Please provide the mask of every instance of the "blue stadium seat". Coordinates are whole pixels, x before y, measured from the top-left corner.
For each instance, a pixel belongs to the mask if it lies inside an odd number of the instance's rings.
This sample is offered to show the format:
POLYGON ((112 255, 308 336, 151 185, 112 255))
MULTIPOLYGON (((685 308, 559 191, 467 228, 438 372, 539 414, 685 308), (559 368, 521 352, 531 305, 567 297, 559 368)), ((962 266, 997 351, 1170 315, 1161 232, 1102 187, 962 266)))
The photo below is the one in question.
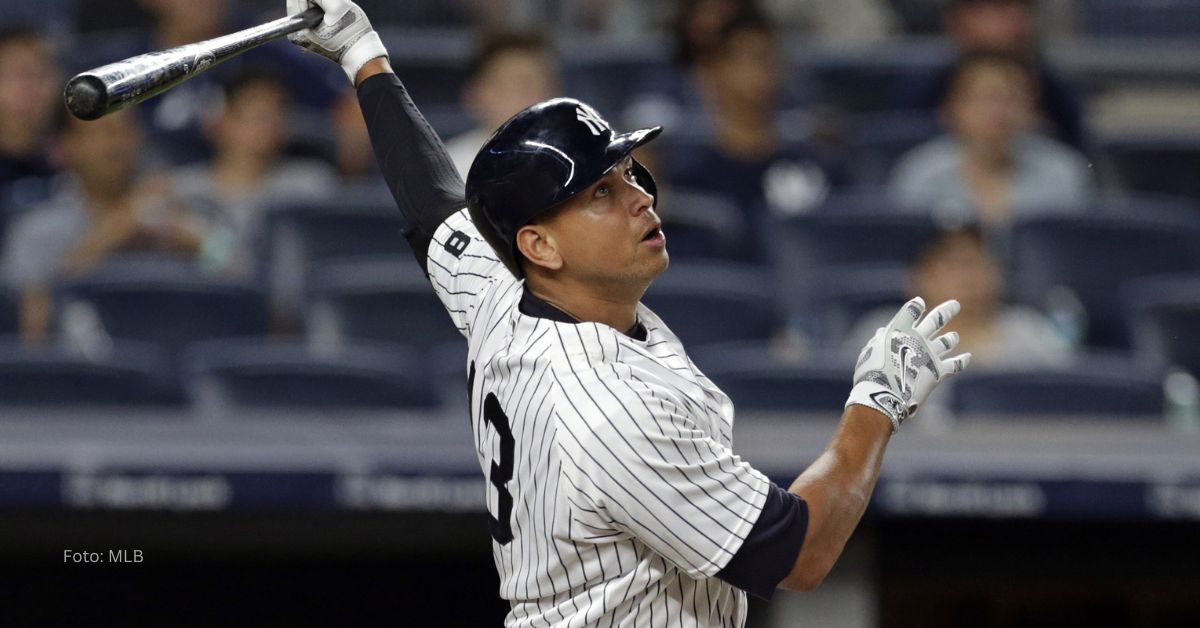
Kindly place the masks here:
MULTIPOLYGON (((1182 196, 1200 200, 1200 141, 1200 135, 1172 130, 1155 133, 1143 133, 1104 138, 1100 143, 1100 149, 1110 162, 1117 178, 1124 187, 1138 192, 1182 196)), ((1200 3, 1196 3, 1198 17, 1200 17, 1200 3)))
POLYGON ((850 389, 852 365, 837 363, 819 366, 790 363, 775 357, 765 343, 755 342, 702 344, 689 352, 698 367, 729 396, 739 411, 751 410, 840 414, 850 389))
POLYGON ((1120 369, 1082 369, 1062 371, 996 372, 964 373, 956 378, 951 389, 951 409, 961 418, 1013 415, 1041 416, 1068 415, 1095 418, 1115 417, 1161 419, 1164 409, 1164 394, 1161 378, 1139 373, 1132 368, 1120 369))
POLYGON ((1067 288, 1078 298, 1088 315, 1087 343, 1100 347, 1129 347, 1129 335, 1118 290, 1122 283, 1139 277, 1176 272, 1192 272, 1200 270, 1200 219, 1180 220, 1163 217, 1133 217, 1091 215, 1075 217, 1051 217, 1025 220, 1014 225, 1010 244, 1014 278, 1014 291, 1020 300, 1037 305, 1046 303, 1047 295, 1057 288, 1067 288))
POLYGON ((335 199, 277 206, 269 210, 267 222, 269 291, 274 309, 286 319, 298 319, 304 296, 309 291, 312 272, 317 265, 334 260, 385 255, 411 255, 411 250, 401 231, 406 224, 387 193, 353 194, 335 199))
POLYGON ((1076 9, 1081 32, 1092 36, 1158 38, 1186 38, 1193 39, 1200 35, 1200 3, 1193 0, 1078 0, 1076 9))
POLYGON ((414 260, 407 258, 390 257, 355 261, 331 262, 318 268, 314 274, 308 332, 339 342, 355 339, 364 339, 390 341, 428 349, 447 342, 463 342, 463 338, 414 260))
POLYGON ((253 285, 217 279, 202 275, 187 261, 149 256, 113 260, 86 277, 56 285, 57 311, 61 314, 71 311, 70 304, 83 302, 92 308, 107 334, 115 339, 144 341, 163 347, 176 359, 185 345, 202 340, 241 336, 260 336, 268 333, 268 311, 265 293, 253 285))
POLYGON ((19 324, 19 295, 16 290, 0 285, 0 336, 14 335, 18 332, 19 324))
POLYGON ((812 273, 781 274, 783 300, 788 310, 789 325, 815 343, 829 348, 841 346, 861 318, 885 306, 893 306, 897 309, 912 296, 907 291, 907 270, 904 266, 868 264, 828 268, 812 273))
POLYGON ((1138 353, 1152 363, 1162 366, 1174 364, 1188 370, 1194 375, 1200 378, 1200 273, 1151 277, 1130 282, 1123 287, 1122 296, 1132 320, 1134 345, 1138 353))
POLYGON ((620 42, 618 44, 590 39, 585 43, 572 43, 568 52, 564 57, 564 78, 568 94, 591 105, 612 123, 617 124, 629 101, 637 92, 629 87, 646 84, 647 80, 670 71, 670 53, 657 41, 620 42))
POLYGON ((948 61, 946 50, 940 47, 926 47, 901 44, 888 49, 874 47, 855 53, 835 53, 819 56, 811 61, 811 66, 824 93, 832 103, 842 110, 855 114, 890 110, 897 106, 897 101, 908 85, 927 83, 948 61))
POLYGON ((35 3, 17 2, 0 2, 0 24, 31 27, 57 35, 68 33, 73 28, 77 0, 43 0, 35 3))
POLYGON ((201 412, 208 413, 239 409, 285 408, 327 410, 334 409, 375 409, 432 408, 438 403, 437 395, 430 386, 417 355, 410 349, 379 344, 343 346, 332 351, 314 351, 308 346, 261 341, 227 340, 200 343, 187 350, 185 367, 193 405, 201 412))
POLYGON ((672 260, 709 259, 736 260, 744 256, 739 247, 744 244, 748 228, 744 217, 735 205, 719 196, 672 187, 661 195, 658 212, 664 224, 663 229, 668 241, 667 248, 672 260))
POLYGON ((380 192, 277 206, 269 209, 268 226, 275 263, 292 263, 299 261, 310 264, 357 256, 387 255, 409 253, 410 248, 401 233, 405 223, 392 198, 384 192, 380 192))
POLYGON ((780 323, 780 312, 775 302, 767 269, 755 266, 726 263, 683 262, 674 264, 650 286, 643 300, 686 345, 698 343, 756 339, 764 340, 770 337, 780 323))
POLYGON ((80 407, 146 405, 166 405, 177 399, 170 376, 168 355, 159 348, 142 343, 116 342, 108 349, 90 357, 53 345, 38 347, 24 346, 14 338, 0 340, 0 404, 8 406, 61 406, 80 407))
POLYGON ((913 215, 880 213, 837 213, 822 211, 814 214, 790 217, 780 220, 769 228, 768 238, 779 267, 792 273, 818 270, 841 265, 864 264, 886 264, 907 265, 914 261, 921 249, 939 235, 940 231, 930 217, 913 215))
MULTIPOLYGON (((383 30, 381 34, 393 60, 392 67, 414 100, 423 110, 427 107, 460 107, 464 87, 467 80, 467 56, 472 48, 472 40, 470 32, 450 32, 438 30, 421 31, 413 29, 401 30, 383 30)), ((410 5, 414 3, 385 2, 390 6, 397 7, 410 5)))
POLYGON ((862 114, 852 119, 849 124, 851 130, 849 140, 851 174, 856 185, 864 187, 884 186, 888 181, 893 167, 905 153, 945 132, 935 113, 919 111, 888 111, 862 114))

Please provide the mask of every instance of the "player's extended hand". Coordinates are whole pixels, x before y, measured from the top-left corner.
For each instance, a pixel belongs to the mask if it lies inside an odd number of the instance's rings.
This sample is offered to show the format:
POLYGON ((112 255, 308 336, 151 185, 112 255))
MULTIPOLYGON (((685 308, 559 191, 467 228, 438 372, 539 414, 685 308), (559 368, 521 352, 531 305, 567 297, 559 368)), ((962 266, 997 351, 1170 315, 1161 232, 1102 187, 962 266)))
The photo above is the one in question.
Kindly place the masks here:
POLYGON ((954 300, 943 303, 922 318, 926 308, 923 298, 917 297, 906 303, 887 326, 878 330, 860 354, 854 374, 854 385, 846 405, 858 404, 878 410, 891 418, 894 434, 940 382, 965 369, 972 357, 970 353, 947 357, 959 344, 959 335, 954 332, 934 337, 960 310, 960 304, 954 300))
POLYGON ((386 49, 361 8, 349 0, 287 0, 287 11, 289 15, 300 14, 315 4, 325 12, 323 22, 315 28, 300 31, 288 36, 291 42, 301 47, 339 63, 352 82, 362 67, 370 60, 388 56, 386 49))

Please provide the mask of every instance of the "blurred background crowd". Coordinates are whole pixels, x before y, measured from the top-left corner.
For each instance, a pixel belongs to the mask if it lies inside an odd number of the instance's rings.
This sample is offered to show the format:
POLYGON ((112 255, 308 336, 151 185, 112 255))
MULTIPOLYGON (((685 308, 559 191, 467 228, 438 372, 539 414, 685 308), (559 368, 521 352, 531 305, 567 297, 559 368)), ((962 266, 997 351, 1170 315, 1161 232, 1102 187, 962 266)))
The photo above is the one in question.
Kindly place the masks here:
MULTIPOLYGON (((362 3, 390 48, 393 65, 464 173, 489 132, 524 106, 561 94, 587 100, 620 129, 662 124, 667 133, 639 156, 658 177, 672 268, 645 297, 741 405, 783 408, 835 408, 857 350, 895 305, 916 292, 932 303, 954 296, 965 305, 956 325, 980 372, 1038 372, 1021 395, 978 391, 940 399, 948 409, 1195 415, 1200 337, 1200 58, 1182 53, 1200 34, 1200 2, 1108 0, 678 0, 673 2, 497 0, 362 3), (819 395, 795 381, 827 382, 838 394, 819 395)), ((64 114, 60 94, 66 77, 95 65, 219 35, 281 15, 282 2, 211 0, 46 0, 0 3, 0 361, 10 382, 0 401, 37 403, 71 397, 46 365, 56 363, 84 401, 193 402, 215 387, 224 402, 438 404, 427 383, 461 378, 461 344, 403 247, 400 219, 380 178, 354 93, 336 68, 281 41, 251 52, 140 106, 86 124, 64 114), (372 368, 377 380, 348 383, 372 368), (260 373, 278 365, 275 381, 260 373)))
MULTIPOLYGON (((818 592, 755 603, 750 626, 1194 627, 1197 623, 1200 377, 1200 0, 358 0, 381 33, 397 72, 464 172, 490 131, 522 107, 559 94, 589 101, 619 130, 661 124, 667 131, 638 156, 657 176, 671 266, 644 297, 737 405, 739 451, 777 479, 819 454, 846 396, 857 351, 909 295, 963 301, 954 328, 975 357, 971 370, 939 390, 891 448, 871 510, 836 572, 818 592)), ((87 124, 66 116, 60 93, 72 74, 129 56, 209 38, 283 16, 283 0, 0 0, 0 530, 0 624, 105 625, 127 607, 165 618, 159 624, 313 624, 494 625, 508 607, 496 594, 483 491, 466 420, 464 345, 406 248, 402 220, 378 171, 355 95, 338 67, 280 41, 244 55, 141 105, 87 124), (63 549, 144 549, 142 565, 71 565, 58 562, 63 549)))

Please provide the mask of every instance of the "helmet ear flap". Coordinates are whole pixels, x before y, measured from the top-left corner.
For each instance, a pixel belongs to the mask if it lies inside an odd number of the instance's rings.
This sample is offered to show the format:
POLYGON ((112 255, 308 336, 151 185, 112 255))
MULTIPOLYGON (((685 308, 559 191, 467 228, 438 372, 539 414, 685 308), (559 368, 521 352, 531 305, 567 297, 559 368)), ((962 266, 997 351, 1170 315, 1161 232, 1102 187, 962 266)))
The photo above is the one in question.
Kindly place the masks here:
POLYGON ((640 186, 649 194, 654 198, 654 206, 656 209, 659 196, 656 182, 653 176, 647 168, 634 157, 632 168, 635 176, 640 186))

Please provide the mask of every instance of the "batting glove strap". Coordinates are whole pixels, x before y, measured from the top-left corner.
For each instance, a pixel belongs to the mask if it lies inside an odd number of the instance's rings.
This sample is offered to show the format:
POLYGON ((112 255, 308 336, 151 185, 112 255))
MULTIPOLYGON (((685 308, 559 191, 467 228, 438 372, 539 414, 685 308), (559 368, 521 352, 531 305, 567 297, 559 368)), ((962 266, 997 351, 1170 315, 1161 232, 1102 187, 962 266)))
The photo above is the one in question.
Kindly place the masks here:
POLYGON ((853 387, 845 406, 860 405, 879 411, 889 418, 892 424, 892 435, 896 434, 899 430, 901 425, 910 415, 910 409, 902 399, 886 387, 875 382, 863 381, 853 387))
POLYGON ((341 57, 340 64, 353 84, 359 72, 366 63, 374 59, 382 57, 387 58, 388 54, 377 32, 372 30, 350 44, 341 57))

